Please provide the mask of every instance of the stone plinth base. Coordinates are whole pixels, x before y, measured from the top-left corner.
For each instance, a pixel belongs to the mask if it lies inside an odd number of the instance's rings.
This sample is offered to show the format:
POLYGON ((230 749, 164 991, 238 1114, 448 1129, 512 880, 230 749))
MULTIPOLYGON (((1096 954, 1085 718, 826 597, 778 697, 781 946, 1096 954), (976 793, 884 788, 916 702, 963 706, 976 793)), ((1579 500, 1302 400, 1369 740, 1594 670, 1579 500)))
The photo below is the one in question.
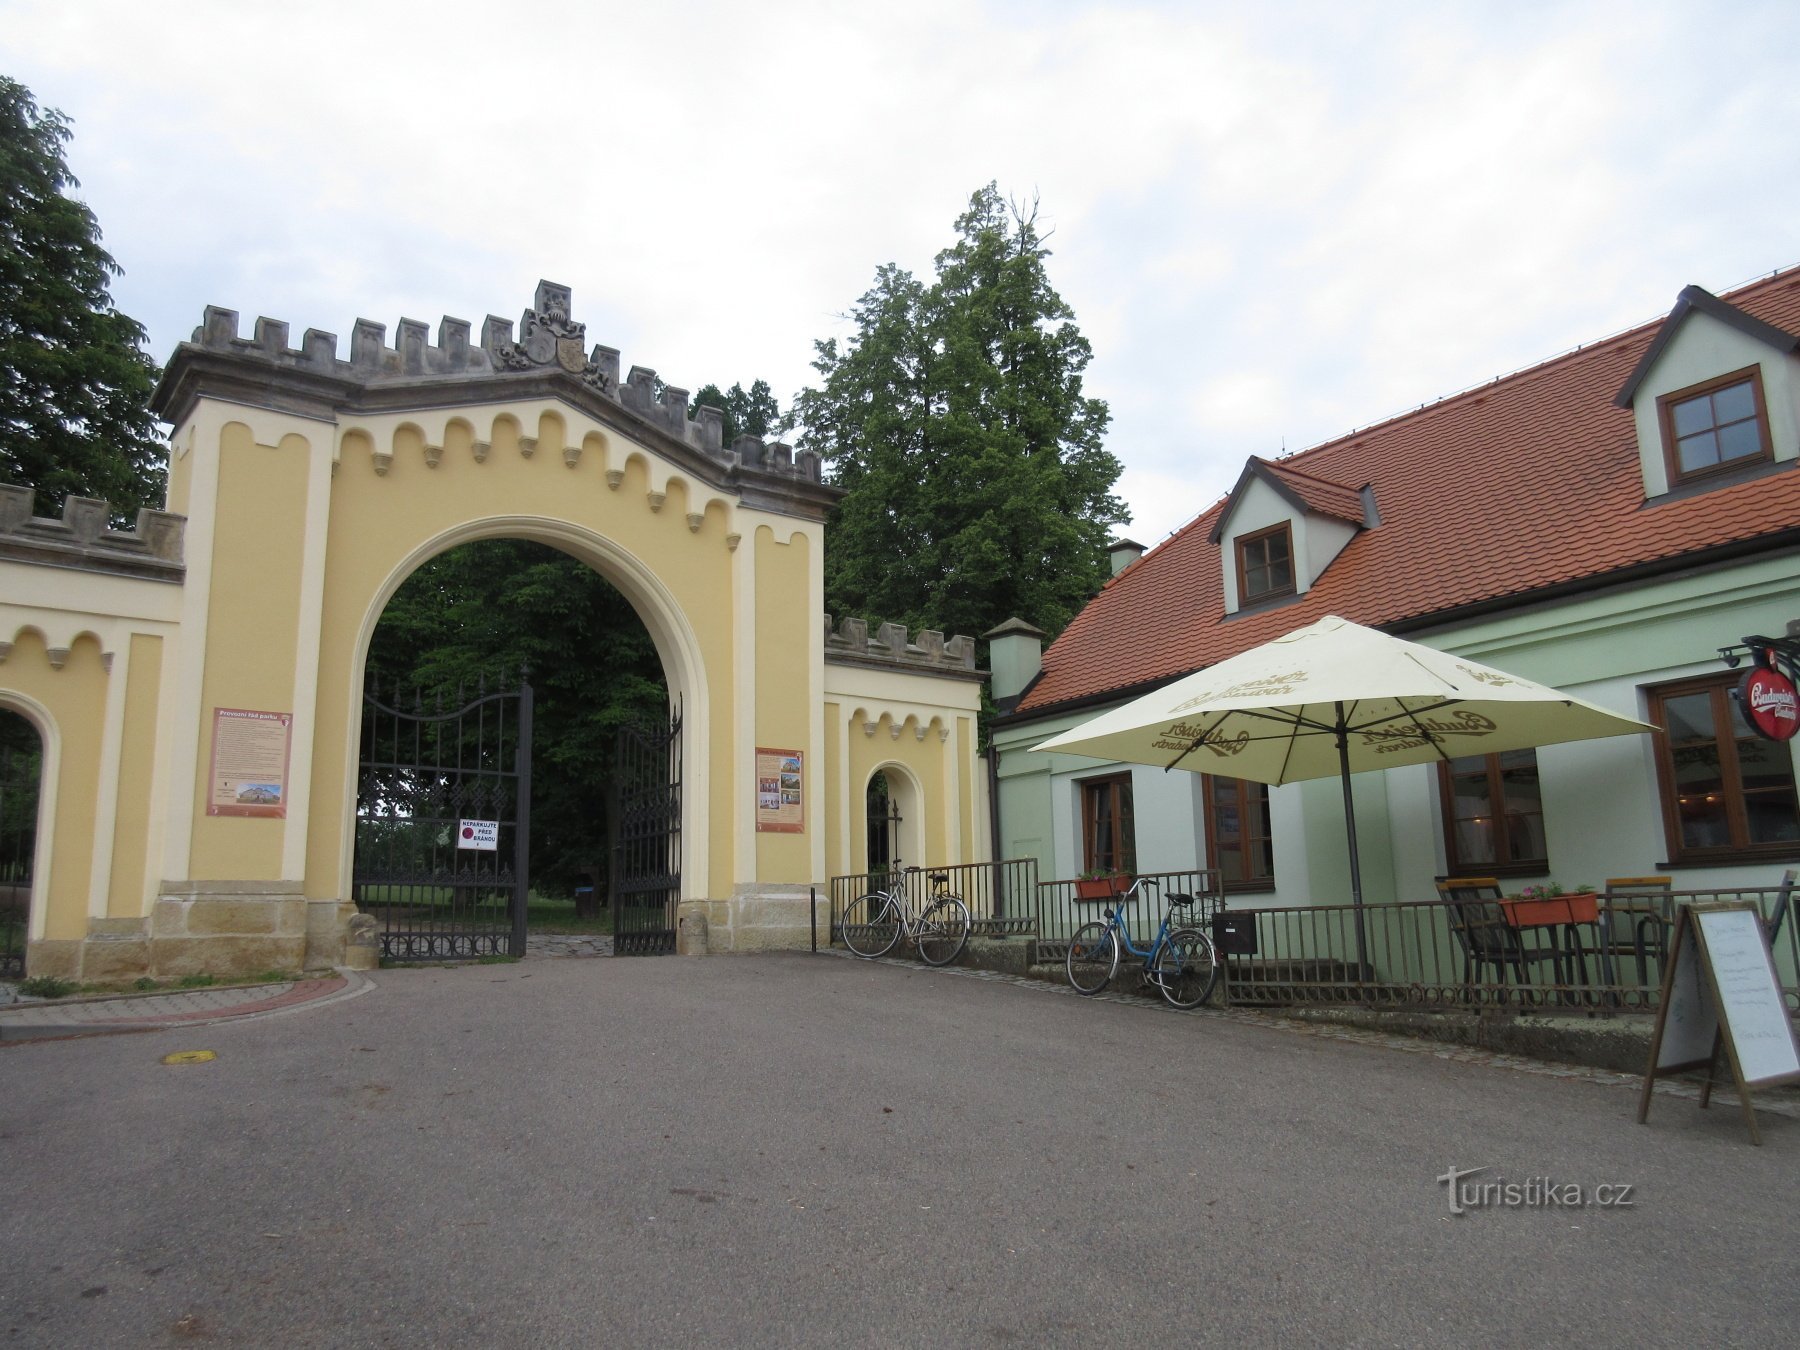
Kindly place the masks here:
MULTIPOLYGON (((707 923, 707 948, 711 953, 809 949, 812 941, 810 914, 812 893, 808 887, 776 884, 751 884, 738 887, 728 899, 684 902, 683 906, 704 913, 707 923)), ((826 903, 822 892, 819 899, 820 923, 825 923, 826 903)))
POLYGON ((149 920, 150 974, 163 978, 205 973, 220 977, 251 975, 274 970, 300 970, 307 964, 309 909, 299 882, 181 882, 165 882, 149 920))

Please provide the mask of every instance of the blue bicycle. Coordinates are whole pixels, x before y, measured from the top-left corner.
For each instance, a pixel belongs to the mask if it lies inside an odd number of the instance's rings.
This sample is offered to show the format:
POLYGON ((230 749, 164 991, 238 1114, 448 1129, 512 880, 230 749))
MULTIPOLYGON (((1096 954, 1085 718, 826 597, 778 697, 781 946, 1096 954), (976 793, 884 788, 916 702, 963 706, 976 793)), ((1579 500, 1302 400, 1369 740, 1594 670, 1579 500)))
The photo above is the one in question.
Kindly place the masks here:
POLYGON ((1145 950, 1134 945, 1121 917, 1125 905, 1138 897, 1143 890, 1160 885, 1154 878, 1139 877, 1105 914, 1105 921, 1088 922, 1077 931, 1068 948, 1066 963, 1070 985, 1084 995, 1094 995, 1106 988, 1117 972, 1123 950, 1143 961, 1143 982, 1155 986, 1167 1002, 1179 1009, 1197 1008, 1211 997, 1221 974, 1213 944, 1203 930, 1188 923, 1189 913, 1182 913, 1183 926, 1171 927, 1178 912, 1191 911, 1195 903, 1192 895, 1168 893, 1168 907, 1153 943, 1145 950))

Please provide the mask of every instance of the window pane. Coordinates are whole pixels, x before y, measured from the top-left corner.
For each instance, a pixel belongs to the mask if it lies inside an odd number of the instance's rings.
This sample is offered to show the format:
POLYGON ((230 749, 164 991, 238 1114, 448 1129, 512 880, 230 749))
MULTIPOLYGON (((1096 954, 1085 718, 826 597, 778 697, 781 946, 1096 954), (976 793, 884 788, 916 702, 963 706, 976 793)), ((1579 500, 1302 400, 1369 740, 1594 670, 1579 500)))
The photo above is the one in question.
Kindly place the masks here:
POLYGON ((1510 862, 1538 861, 1547 859, 1547 846, 1541 814, 1509 817, 1510 862))
POLYGON ((1458 820, 1455 825, 1458 870, 1474 866, 1494 863, 1494 845, 1491 820, 1485 816, 1477 819, 1458 820))
POLYGON ((1751 843, 1775 843, 1800 840, 1800 806, 1793 788, 1784 791, 1752 794, 1746 799, 1746 814, 1751 843))
POLYGON ((1717 433, 1718 446, 1721 459, 1725 461, 1760 456, 1762 449, 1758 425, 1755 421, 1745 421, 1722 427, 1717 433))
POLYGON ((1685 437, 1711 428, 1714 424, 1710 400, 1703 396, 1676 404, 1672 410, 1672 420, 1677 437, 1685 437))
POLYGON ((1665 727, 1671 742, 1676 744, 1696 740, 1712 741, 1714 734, 1711 696, 1707 691, 1666 699, 1663 704, 1665 727))
POLYGON ((1755 414, 1754 401, 1751 382, 1746 381, 1715 392, 1712 396, 1713 414, 1716 423, 1721 424, 1753 418, 1755 414))
POLYGON ((1679 439, 1677 450, 1681 471, 1687 473, 1714 466, 1719 462, 1719 453, 1716 435, 1711 430, 1694 436, 1679 439))
POLYGON ((1291 562, 1284 557, 1271 564, 1268 590, 1285 590, 1291 588, 1293 584, 1291 562))

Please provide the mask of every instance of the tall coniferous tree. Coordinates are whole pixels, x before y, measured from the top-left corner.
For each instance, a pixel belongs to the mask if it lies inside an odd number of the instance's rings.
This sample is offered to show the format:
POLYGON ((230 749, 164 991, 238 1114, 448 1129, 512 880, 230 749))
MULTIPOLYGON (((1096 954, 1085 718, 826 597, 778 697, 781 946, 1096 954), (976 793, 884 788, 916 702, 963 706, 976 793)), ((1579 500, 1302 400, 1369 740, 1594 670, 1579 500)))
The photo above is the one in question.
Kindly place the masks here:
POLYGON ((1127 514, 1112 490, 1122 467, 1103 445, 1109 410, 1082 390, 1091 349, 1050 280, 1035 211, 1007 202, 991 183, 976 193, 956 225, 958 240, 936 258, 936 280, 927 286, 897 266, 884 266, 852 312, 857 331, 842 350, 834 339, 816 344, 821 387, 804 390, 795 402, 804 444, 822 453, 847 495, 834 513, 825 561, 827 604, 834 611, 976 634, 1016 614, 1054 633, 1064 626, 1107 577, 1106 538, 1127 514))
POLYGON ((57 511, 67 494, 104 497, 119 513, 162 502, 166 455, 147 403, 159 371, 141 349, 143 327, 113 307, 109 280, 121 270, 100 243, 100 229, 90 209, 67 193, 78 185, 63 156, 70 134, 68 120, 56 110, 40 111, 27 88, 0 76, 0 481, 36 489, 38 511, 57 511))

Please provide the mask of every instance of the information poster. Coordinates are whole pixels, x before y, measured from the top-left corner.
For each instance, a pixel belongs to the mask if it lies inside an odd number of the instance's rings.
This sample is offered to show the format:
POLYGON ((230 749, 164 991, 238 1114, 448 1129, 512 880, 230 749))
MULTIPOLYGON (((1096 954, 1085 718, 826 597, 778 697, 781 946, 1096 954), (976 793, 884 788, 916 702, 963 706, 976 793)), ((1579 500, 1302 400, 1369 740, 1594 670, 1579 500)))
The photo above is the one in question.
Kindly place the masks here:
POLYGON ((756 751, 756 827, 759 832, 803 833, 804 829, 803 800, 803 755, 799 751, 758 747, 756 751))
POLYGON ((207 815, 285 818, 292 714, 215 707, 214 715, 207 815))

